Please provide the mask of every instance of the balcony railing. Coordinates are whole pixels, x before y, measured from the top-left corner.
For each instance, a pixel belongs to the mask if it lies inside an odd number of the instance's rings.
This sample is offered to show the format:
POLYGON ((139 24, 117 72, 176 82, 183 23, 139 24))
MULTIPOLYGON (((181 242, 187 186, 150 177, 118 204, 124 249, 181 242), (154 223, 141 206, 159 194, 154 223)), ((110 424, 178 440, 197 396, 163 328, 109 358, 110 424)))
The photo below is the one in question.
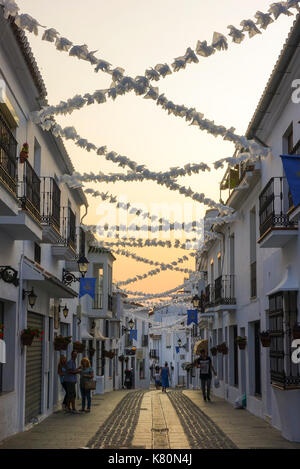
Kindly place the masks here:
POLYGON ((54 178, 50 177, 41 177, 41 217, 42 223, 54 227, 59 233, 60 229, 60 208, 61 192, 54 178))
POLYGON ((223 275, 215 280, 215 285, 214 304, 217 305, 223 304, 226 305, 231 305, 236 303, 234 288, 234 275, 223 275))
POLYGON ((95 293, 95 297, 94 299, 92 308, 95 309, 103 309, 103 294, 101 293, 95 293))
POLYGON ((0 114, 0 180, 12 193, 16 195, 17 191, 17 142, 14 137, 9 128, 3 119, 0 114))
POLYGON ((71 247, 75 252, 76 250, 76 217, 70 207, 63 207, 62 212, 63 214, 61 222, 61 229, 62 241, 64 245, 71 247))
POLYGON ((41 221, 40 208, 40 186, 41 184, 40 179, 28 161, 26 160, 23 164, 23 179, 20 184, 20 188, 21 192, 20 197, 22 208, 22 210, 28 211, 39 223, 41 221))
POLYGON ((225 275, 221 276, 214 281, 214 285, 207 285, 205 291, 205 308, 221 305, 232 305, 236 304, 234 281, 235 275, 225 275))
POLYGON ((270 180, 264 189, 261 193, 259 198, 260 206, 259 214, 260 218, 260 235, 261 237, 269 230, 273 228, 288 228, 296 225, 296 222, 291 222, 287 213, 289 205, 288 190, 286 180, 284 177, 275 177, 270 179, 270 180))

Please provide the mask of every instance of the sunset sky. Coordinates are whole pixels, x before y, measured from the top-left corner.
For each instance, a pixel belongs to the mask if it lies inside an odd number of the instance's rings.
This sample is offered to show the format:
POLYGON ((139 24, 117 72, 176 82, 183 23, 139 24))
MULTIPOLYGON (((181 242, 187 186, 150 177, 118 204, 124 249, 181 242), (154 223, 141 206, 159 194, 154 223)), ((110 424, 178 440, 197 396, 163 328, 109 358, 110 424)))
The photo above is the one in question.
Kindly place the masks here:
MULTIPOLYGON (((194 49, 198 40, 206 40, 210 45, 214 31, 227 34, 227 25, 239 26, 242 19, 253 19, 257 10, 266 12, 272 2, 268 0, 185 0, 127 0, 66 0, 18 0, 21 12, 30 14, 44 26, 55 28, 60 34, 78 45, 87 44, 90 50, 98 50, 96 56, 125 69, 125 73, 133 77, 144 74, 146 69, 160 63, 172 63, 175 57, 183 55, 189 46, 194 49)), ((170 116, 153 102, 130 93, 106 104, 89 106, 66 117, 57 116, 57 122, 62 125, 75 126, 79 134, 99 146, 103 145, 155 171, 166 171, 171 167, 200 162, 210 164, 221 158, 233 155, 234 145, 207 134, 178 117, 170 116)), ((228 51, 217 52, 210 58, 199 58, 199 63, 190 65, 186 69, 153 83, 175 103, 193 107, 220 125, 236 128, 237 133, 244 134, 295 18, 282 16, 262 34, 250 39, 246 38, 240 45, 230 43, 228 51)), ((49 104, 56 104, 76 95, 110 87, 111 79, 109 75, 100 72, 96 74, 90 64, 57 51, 53 45, 27 33, 47 88, 49 104)), ((86 185, 95 189, 124 197, 133 204, 144 204, 148 211, 152 203, 179 204, 182 210, 191 210, 200 219, 208 208, 152 182, 86 185)), ((126 172, 93 152, 88 153, 66 140, 65 145, 78 172, 126 172)), ((219 202, 219 185, 224 169, 178 179, 180 183, 219 202)), ((127 289, 155 293, 172 288, 183 282, 184 274, 169 271, 131 285, 127 289)), ((119 281, 151 270, 151 266, 118 256, 114 268, 114 280, 119 281)), ((89 198, 89 211, 84 223, 95 224, 103 221, 103 213, 108 212, 113 219, 116 214, 112 205, 107 206, 99 199, 89 198)), ((175 260, 186 253, 182 250, 154 248, 134 250, 138 255, 163 262, 175 260)), ((189 268, 194 268, 194 260, 183 264, 189 268)))

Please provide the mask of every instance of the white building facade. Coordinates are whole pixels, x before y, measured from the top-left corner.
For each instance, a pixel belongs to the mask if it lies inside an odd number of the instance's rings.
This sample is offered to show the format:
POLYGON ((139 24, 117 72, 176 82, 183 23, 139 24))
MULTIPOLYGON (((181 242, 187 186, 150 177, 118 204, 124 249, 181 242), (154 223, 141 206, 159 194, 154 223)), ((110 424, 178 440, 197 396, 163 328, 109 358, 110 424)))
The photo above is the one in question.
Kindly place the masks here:
POLYGON ((234 223, 219 225, 209 223, 209 218, 214 214, 207 213, 206 226, 217 234, 217 238, 209 244, 207 251, 199 258, 198 269, 206 272, 205 312, 214 318, 205 326, 210 348, 226 343, 225 353, 217 353, 213 358, 214 367, 217 371, 221 386, 214 390, 215 394, 226 399, 233 404, 238 396, 247 395, 247 409, 252 413, 267 420, 282 432, 283 436, 292 441, 300 441, 300 422, 298 417, 300 405, 300 367, 292 362, 293 327, 299 320, 300 237, 298 224, 300 209, 294 206, 280 156, 298 154, 300 135, 298 105, 292 101, 292 82, 300 77, 300 56, 298 48, 300 29, 299 16, 292 29, 249 126, 246 136, 272 149, 272 156, 254 163, 239 165, 232 169, 228 169, 221 183, 221 198, 239 214, 234 223), (261 332, 269 332, 270 347, 261 346, 261 332), (246 339, 246 348, 239 346, 240 336, 246 339), (226 199, 224 191, 229 191, 226 199))
POLYGON ((43 131, 30 120, 31 112, 39 110, 45 102, 46 92, 43 81, 25 35, 13 24, 3 19, 2 9, 0 9, 0 28, 5 38, 0 45, 0 244, 0 324, 4 324, 4 340, 6 351, 6 363, 0 363, 0 440, 21 430, 52 413, 60 398, 57 383, 57 356, 53 347, 53 338, 60 333, 73 336, 73 341, 80 337, 76 316, 78 285, 67 286, 63 281, 63 270, 68 262, 76 262, 79 256, 81 207, 89 205, 82 191, 70 189, 65 184, 59 184, 58 179, 63 173, 72 174, 74 168, 61 140, 54 137, 51 133, 43 131), (20 332, 29 327, 44 331, 43 340, 35 339, 30 347, 22 345, 20 332), (18 158, 25 142, 29 145, 28 158, 18 158), (30 306, 27 295, 33 290, 36 297, 35 305, 30 306), (64 317, 62 310, 66 303, 69 309, 68 316, 64 317))

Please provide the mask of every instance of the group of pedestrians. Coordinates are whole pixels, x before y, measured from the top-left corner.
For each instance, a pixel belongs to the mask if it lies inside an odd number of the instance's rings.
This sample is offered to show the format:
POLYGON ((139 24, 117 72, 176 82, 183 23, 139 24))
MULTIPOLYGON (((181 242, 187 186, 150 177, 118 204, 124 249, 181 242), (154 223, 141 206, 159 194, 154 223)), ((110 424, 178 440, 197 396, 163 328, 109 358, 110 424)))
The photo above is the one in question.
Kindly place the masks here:
POLYGON ((82 358, 79 368, 76 364, 77 352, 73 351, 71 355, 71 358, 68 362, 66 356, 61 355, 59 364, 58 365, 58 372, 62 386, 65 390, 65 394, 62 406, 65 411, 69 413, 79 413, 75 406, 77 375, 80 374, 80 390, 82 401, 82 407, 80 412, 90 412, 91 408, 91 392, 90 387, 86 384, 95 376, 89 360, 87 357, 82 358), (87 410, 86 407, 86 402, 87 404, 87 410))
MULTIPOLYGON (((205 349, 200 350, 200 357, 196 360, 197 366, 200 370, 201 387, 204 401, 211 401, 210 396, 211 385, 212 377, 212 371, 216 377, 216 372, 213 366, 211 358, 208 355, 205 349)), ((155 369, 154 379, 156 388, 158 391, 161 385, 162 388, 162 392, 166 392, 166 389, 169 388, 170 370, 166 361, 164 367, 157 366, 155 369)))

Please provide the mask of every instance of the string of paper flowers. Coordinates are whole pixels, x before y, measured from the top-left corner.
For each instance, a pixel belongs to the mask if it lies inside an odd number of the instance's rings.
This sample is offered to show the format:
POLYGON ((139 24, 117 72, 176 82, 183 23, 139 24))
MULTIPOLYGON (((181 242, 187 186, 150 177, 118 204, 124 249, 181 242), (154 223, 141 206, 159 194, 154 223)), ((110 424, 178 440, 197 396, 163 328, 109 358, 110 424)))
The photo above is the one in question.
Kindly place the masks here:
MULTIPOLYGON (((168 64, 158 64, 153 68, 146 69, 144 76, 139 76, 134 79, 128 76, 124 76, 124 69, 117 67, 112 71, 110 63, 102 59, 97 59, 94 54, 98 51, 89 52, 87 45, 73 45, 72 41, 60 36, 53 27, 45 30, 41 39, 54 44, 57 50, 66 52, 70 55, 89 62, 92 66, 96 65, 95 72, 102 71, 111 75, 115 85, 108 90, 98 90, 93 95, 87 94, 83 97, 77 96, 55 106, 51 106, 42 110, 37 116, 43 119, 50 115, 61 113, 62 114, 70 113, 75 109, 79 109, 86 104, 91 104, 95 101, 105 102, 107 96, 115 99, 117 95, 122 95, 134 89, 137 95, 144 95, 150 88, 150 81, 157 81, 171 74, 172 70, 168 64)), ((292 14, 289 10, 294 8, 299 10, 299 0, 290 0, 272 3, 267 14, 257 10, 255 15, 256 23, 249 19, 241 21, 242 30, 232 25, 228 26, 229 31, 228 36, 232 38, 232 42, 240 44, 244 39, 247 32, 250 39, 257 34, 261 34, 262 30, 266 30, 269 25, 279 18, 281 14, 291 16, 292 14)), ((188 46, 185 55, 175 58, 171 66, 175 72, 185 69, 188 64, 199 63, 198 55, 202 57, 208 57, 219 51, 228 49, 228 40, 224 34, 214 32, 212 42, 209 46, 206 41, 198 41, 195 50, 188 46)), ((4 14, 6 19, 10 16, 15 17, 15 22, 18 27, 38 35, 38 28, 46 28, 28 14, 18 15, 19 8, 14 0, 0 0, 0 4, 4 5, 4 14)))
POLYGON ((177 292, 183 288, 186 288, 191 285, 194 284, 197 278, 197 273, 194 272, 190 275, 193 275, 193 278, 188 280, 184 283, 172 289, 168 290, 167 291, 155 294, 148 294, 144 292, 131 291, 118 288, 118 291, 124 294, 129 295, 136 296, 140 295, 140 298, 135 298, 134 301, 136 301, 143 300, 143 301, 156 298, 168 297, 173 293, 177 292))
MULTIPOLYGON (((179 264, 189 260, 189 256, 183 256, 172 262, 168 264, 162 263, 157 261, 153 261, 149 259, 139 256, 134 253, 133 252, 121 249, 113 249, 109 249, 115 254, 124 256, 128 258, 130 257, 139 262, 145 263, 153 266, 157 266, 161 268, 161 270, 173 270, 186 273, 187 274, 193 274, 194 272, 193 270, 176 267, 179 264)), ((187 254, 192 257, 196 257, 196 253, 194 252, 187 254)))

